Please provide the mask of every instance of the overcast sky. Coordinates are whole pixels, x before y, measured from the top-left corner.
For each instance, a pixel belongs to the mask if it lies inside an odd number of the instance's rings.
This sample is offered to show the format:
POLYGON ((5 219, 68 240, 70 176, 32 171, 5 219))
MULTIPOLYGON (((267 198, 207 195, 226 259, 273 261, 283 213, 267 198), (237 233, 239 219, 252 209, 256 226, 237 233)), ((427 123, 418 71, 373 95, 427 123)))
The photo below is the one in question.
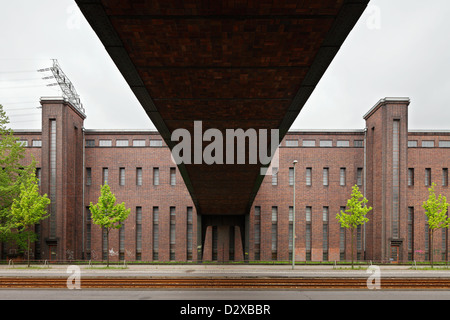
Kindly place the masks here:
MULTIPOLYGON (((409 129, 450 129, 450 0, 372 0, 370 5, 349 36, 292 127, 292 129, 364 129, 363 115, 380 99, 386 97, 411 97, 409 129)), ((86 110, 87 118, 84 126, 89 129, 155 129, 95 34, 79 11, 74 0, 17 0, 0 2, 0 101, 9 115, 12 129, 40 129, 39 97, 62 95, 57 87, 46 87, 54 81, 40 79, 50 73, 37 73, 37 69, 50 67, 53 59, 57 59, 66 74, 75 86, 86 110)))

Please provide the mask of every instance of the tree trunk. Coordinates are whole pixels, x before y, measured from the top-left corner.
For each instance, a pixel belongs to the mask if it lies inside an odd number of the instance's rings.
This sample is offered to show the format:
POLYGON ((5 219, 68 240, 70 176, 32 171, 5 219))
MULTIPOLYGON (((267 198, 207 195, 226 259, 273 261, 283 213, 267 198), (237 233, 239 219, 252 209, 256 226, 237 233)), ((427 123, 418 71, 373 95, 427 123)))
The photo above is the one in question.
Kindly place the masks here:
POLYGON ((28 232, 27 239, 27 254, 28 258, 27 256, 28 262, 28 269, 30 266, 30 236, 28 232))
POLYGON ((433 265, 434 254, 433 253, 433 237, 434 229, 430 229, 430 244, 429 248, 430 248, 429 254, 430 256, 431 268, 435 267, 433 265))
POLYGON ((109 268, 109 229, 107 229, 107 268, 109 268))
POLYGON ((351 228, 351 249, 352 265, 352 269, 354 269, 354 249, 353 251, 354 245, 354 230, 355 229, 351 228))

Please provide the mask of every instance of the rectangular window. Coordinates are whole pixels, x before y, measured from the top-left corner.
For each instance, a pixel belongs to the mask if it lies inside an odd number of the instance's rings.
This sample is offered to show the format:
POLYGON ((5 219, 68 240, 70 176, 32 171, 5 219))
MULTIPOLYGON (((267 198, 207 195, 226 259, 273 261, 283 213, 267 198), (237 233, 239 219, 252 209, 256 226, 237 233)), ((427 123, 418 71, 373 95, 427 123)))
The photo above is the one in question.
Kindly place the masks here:
POLYGON ((446 259, 447 247, 447 237, 448 229, 446 228, 442 228, 442 233, 441 254, 442 260, 448 260, 446 259))
POLYGON ((295 168, 291 167, 289 169, 289 185, 292 186, 293 186, 294 182, 294 169, 295 168))
POLYGON ((450 148, 450 141, 439 141, 439 147, 442 148, 450 148))
POLYGON ((112 145, 112 140, 99 140, 99 146, 102 147, 111 147, 112 145))
POLYGON ((42 172, 41 168, 36 168, 36 177, 38 181, 38 186, 41 186, 41 172, 42 172))
POLYGON ((42 147, 42 141, 40 140, 32 140, 32 146, 35 147, 42 147))
POLYGON ((187 236, 186 250, 187 248, 187 260, 193 260, 193 208, 191 207, 187 207, 187 233, 186 238, 187 236))
POLYGON ((306 222, 311 222, 312 214, 312 207, 308 206, 306 208, 305 218, 306 216, 306 222))
POLYGON ((133 147, 145 147, 145 144, 146 140, 138 139, 137 140, 133 140, 133 147))
POLYGON ((142 168, 138 167, 137 169, 136 167, 136 185, 138 186, 142 186, 143 177, 142 176, 142 168))
POLYGON ((254 244, 255 260, 260 260, 260 246, 261 240, 260 242, 261 226, 261 207, 259 206, 255 206, 255 211, 254 216, 255 220, 254 235, 254 244))
POLYGON ((289 222, 293 222, 294 216, 293 206, 289 206, 289 211, 288 215, 289 214, 288 216, 289 222))
POLYGON ((320 147, 332 147, 332 140, 320 140, 320 147))
POLYGON ((354 140, 354 147, 364 147, 364 140, 354 140))
POLYGON ((400 194, 400 120, 394 120, 393 123, 393 134, 392 132, 393 141, 392 162, 393 160, 392 177, 393 181, 392 190, 392 237, 396 239, 399 237, 399 218, 400 204, 399 200, 400 194))
POLYGON ((408 168, 408 186, 414 186, 414 168, 408 168))
POLYGON ((328 224, 324 222, 323 225, 323 231, 322 229, 323 235, 323 248, 322 246, 323 252, 323 261, 328 261, 328 224))
POLYGON ((17 140, 16 143, 24 147, 27 147, 28 145, 28 141, 26 140, 17 140))
POLYGON ((409 140, 408 143, 408 147, 411 148, 417 148, 418 146, 418 141, 416 140, 409 140))
POLYGON ((414 221, 414 207, 408 207, 408 251, 411 253, 407 254, 410 256, 410 260, 412 260, 413 245, 414 233, 413 234, 414 228, 413 229, 414 221))
POLYGON ((271 231, 272 239, 272 243, 271 247, 272 251, 272 260, 277 260, 277 231, 278 211, 278 207, 274 206, 272 208, 272 226, 271 231))
POLYGON ((356 183, 358 186, 362 186, 363 182, 363 168, 357 168, 357 172, 356 183))
POLYGON ((425 186, 431 186, 431 180, 432 182, 431 173, 431 168, 426 168, 425 171, 425 186))
POLYGON ((278 220, 278 207, 274 206, 272 208, 272 222, 275 222, 275 224, 278 220))
POLYGON ((303 140, 302 145, 304 147, 315 147, 315 142, 316 144, 315 140, 303 140))
POLYGON ((306 252, 306 259, 307 261, 311 261, 311 246, 312 238, 311 229, 311 225, 312 224, 308 223, 306 225, 305 239, 306 243, 305 242, 306 252))
POLYGON ((288 248, 290 256, 290 259, 292 259, 293 237, 293 231, 294 215, 294 211, 292 206, 289 206, 289 219, 288 234, 289 240, 288 238, 289 243, 288 244, 288 248))
POLYGON ((50 238, 56 239, 56 221, 57 217, 56 210, 57 210, 56 203, 56 194, 57 162, 57 124, 55 119, 50 119, 50 152, 49 156, 50 160, 49 166, 50 172, 49 197, 51 202, 50 205, 50 238))
POLYGON ((158 260, 159 246, 159 207, 153 207, 153 255, 153 260, 158 260))
POLYGON ((162 147, 162 140, 150 140, 150 146, 153 147, 162 147))
POLYGON ((86 185, 88 186, 92 185, 92 169, 90 168, 86 168, 86 185))
POLYGON ((125 225, 122 225, 119 230, 119 260, 123 261, 124 260, 125 244, 125 225))
POLYGON ((119 168, 119 184, 120 186, 124 186, 125 184, 125 168, 119 168))
POLYGON ((328 206, 324 206, 323 209, 323 222, 328 222, 329 216, 329 208, 328 206))
POLYGON ((431 140, 427 141, 422 141, 422 147, 425 148, 432 148, 436 145, 435 144, 434 140, 431 140))
POLYGON ((340 186, 345 186, 346 184, 346 168, 340 168, 340 186))
POLYGON ((86 225, 86 250, 88 254, 90 254, 91 248, 91 238, 92 240, 91 233, 91 224, 89 223, 87 224, 86 225))
POLYGON ((105 260, 107 259, 108 251, 109 250, 108 245, 108 241, 107 230, 106 228, 102 228, 102 254, 103 258, 101 259, 105 260))
POLYGON ((328 186, 329 184, 329 168, 323 168, 323 184, 324 186, 328 186))
POLYGON ((349 140, 338 140, 337 143, 337 147, 349 147, 350 145, 350 144, 349 140))
POLYGON ((86 221, 89 222, 90 222, 92 218, 92 214, 90 210, 90 207, 88 206, 86 206, 86 221))
POLYGON ((127 140, 118 139, 117 141, 116 139, 116 147, 127 147, 129 145, 129 141, 127 140))
POLYGON ((174 186, 175 184, 176 186, 176 168, 170 168, 170 185, 174 186))
POLYGON ((346 238, 346 229, 342 227, 340 227, 340 245, 339 243, 340 251, 340 259, 341 261, 345 260, 345 256, 346 238))
POLYGON ((87 139, 89 140, 85 140, 85 146, 88 147, 95 147, 95 140, 91 139, 87 139))
POLYGON ((138 206, 137 208, 136 206, 136 222, 137 224, 141 224, 142 222, 142 207, 138 206))
POLYGON ((103 168, 102 177, 103 185, 108 184, 108 180, 109 172, 108 168, 103 168))
POLYGON ((298 144, 298 140, 286 140, 286 146, 291 147, 298 147, 299 143, 298 144))
POLYGON ((443 168, 442 171, 442 186, 448 186, 448 168, 443 168))
POLYGON ((157 186, 158 184, 159 186, 159 168, 155 167, 154 169, 153 167, 153 185, 157 186))
POLYGON ((306 184, 307 186, 311 186, 312 184, 312 168, 306 168, 306 184))
POLYGON ((169 233, 170 239, 169 237, 170 245, 170 260, 175 260, 175 255, 176 235, 176 208, 174 207, 170 207, 170 228, 169 233))
POLYGON ((278 168, 273 168, 272 173, 272 185, 278 185, 278 168))

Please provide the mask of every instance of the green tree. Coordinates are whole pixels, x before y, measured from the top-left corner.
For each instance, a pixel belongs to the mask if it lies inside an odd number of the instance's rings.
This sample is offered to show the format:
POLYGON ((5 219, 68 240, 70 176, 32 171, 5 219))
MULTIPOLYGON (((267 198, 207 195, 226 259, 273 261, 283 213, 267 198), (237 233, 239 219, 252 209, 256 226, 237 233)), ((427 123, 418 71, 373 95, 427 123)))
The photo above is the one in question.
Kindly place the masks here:
POLYGON ((425 215, 427 216, 429 231, 430 229, 430 248, 429 253, 430 257, 431 267, 433 267, 433 238, 435 230, 449 227, 449 218, 447 217, 448 205, 446 198, 440 194, 436 198, 435 189, 436 184, 434 182, 428 190, 429 194, 428 200, 424 201, 422 205, 425 211, 425 215))
POLYGON ((354 266, 354 250, 355 230, 361 225, 363 225, 370 220, 366 216, 368 212, 372 210, 372 207, 367 207, 366 204, 368 201, 363 195, 356 184, 352 189, 351 198, 347 200, 347 209, 337 214, 336 217, 340 224, 342 228, 350 229, 351 233, 351 245, 352 267, 353 270, 354 266))
POLYGON ((107 240, 107 249, 108 253, 107 258, 107 267, 109 267, 109 236, 110 230, 115 229, 120 229, 122 226, 124 221, 127 219, 131 209, 126 209, 124 202, 116 205, 116 199, 115 195, 111 191, 109 185, 106 184, 101 187, 101 194, 98 200, 98 203, 94 205, 91 201, 89 209, 91 213, 91 218, 93 223, 99 225, 102 229, 106 230, 107 240))
MULTIPOLYGON (((26 181, 21 183, 19 196, 15 199, 13 201, 11 208, 11 214, 13 226, 18 230, 19 234, 25 235, 28 260, 28 267, 30 267, 30 244, 36 240, 35 234, 32 230, 32 227, 36 224, 45 219, 48 218, 47 211, 47 206, 51 203, 46 194, 40 195, 39 191, 38 180, 34 174, 29 174, 26 181)), ((19 236, 19 239, 24 238, 19 236)))
POLYGON ((14 199, 19 196, 21 184, 25 182, 31 174, 35 174, 35 163, 34 158, 29 166, 22 166, 21 161, 24 157, 25 153, 25 149, 21 144, 17 143, 18 139, 14 135, 12 130, 7 127, 9 120, 1 104, 0 107, 0 241, 5 240, 11 233, 14 227, 11 219, 11 207, 14 199))

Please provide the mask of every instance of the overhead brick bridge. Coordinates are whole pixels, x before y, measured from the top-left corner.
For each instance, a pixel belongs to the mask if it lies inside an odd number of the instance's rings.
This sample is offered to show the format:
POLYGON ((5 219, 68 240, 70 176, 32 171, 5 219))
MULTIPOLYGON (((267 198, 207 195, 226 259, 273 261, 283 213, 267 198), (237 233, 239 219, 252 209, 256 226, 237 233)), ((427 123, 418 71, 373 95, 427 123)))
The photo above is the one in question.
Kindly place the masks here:
MULTIPOLYGON (((75 0, 139 101, 169 147, 173 148, 177 142, 170 141, 172 132, 179 128, 188 129, 192 134, 194 121, 202 121, 203 131, 213 127, 220 130, 231 129, 280 129, 280 140, 285 135, 366 7, 370 0, 354 0, 186 1, 163 0, 143 1, 119 0, 75 0)), ((260 172, 261 164, 208 165, 204 164, 178 164, 179 170, 195 204, 202 226, 202 241, 205 241, 208 226, 219 226, 219 241, 227 241, 227 226, 236 226, 237 238, 245 239, 245 226, 252 203, 264 177, 260 172)))

